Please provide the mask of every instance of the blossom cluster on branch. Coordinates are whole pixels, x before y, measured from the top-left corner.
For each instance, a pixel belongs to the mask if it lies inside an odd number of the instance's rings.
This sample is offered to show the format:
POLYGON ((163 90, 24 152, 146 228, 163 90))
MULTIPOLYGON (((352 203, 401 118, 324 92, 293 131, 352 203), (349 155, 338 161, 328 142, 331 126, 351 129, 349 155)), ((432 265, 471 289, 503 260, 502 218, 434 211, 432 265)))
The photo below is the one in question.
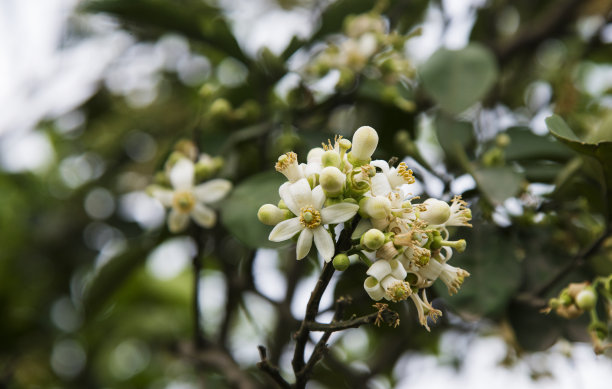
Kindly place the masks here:
POLYGON ((456 293, 469 273, 448 263, 454 251, 463 252, 466 246, 465 240, 450 241, 449 226, 470 226, 471 213, 466 203, 457 195, 450 203, 433 198, 420 202, 409 194, 409 185, 415 182, 413 172, 402 162, 396 168, 385 161, 370 159, 378 146, 378 134, 372 127, 364 126, 355 131, 352 141, 338 137, 319 148, 310 149, 306 163, 299 163, 296 153, 289 152, 279 157, 275 168, 288 179, 279 188, 280 201, 277 205, 265 204, 259 209, 258 217, 261 222, 274 227, 269 236, 270 241, 279 242, 291 239, 296 240, 296 257, 301 260, 311 251, 313 240, 317 251, 326 262, 332 261, 336 270, 344 270, 352 264, 361 262, 367 265, 364 277, 364 290, 375 302, 384 299, 396 302, 410 298, 415 305, 422 325, 429 330, 427 319, 435 320, 442 314, 428 302, 425 289, 438 279, 445 283, 450 293, 456 293), (361 217, 351 236, 352 242, 351 248, 343 252, 336 252, 335 226, 342 225, 346 228, 354 217, 361 217))

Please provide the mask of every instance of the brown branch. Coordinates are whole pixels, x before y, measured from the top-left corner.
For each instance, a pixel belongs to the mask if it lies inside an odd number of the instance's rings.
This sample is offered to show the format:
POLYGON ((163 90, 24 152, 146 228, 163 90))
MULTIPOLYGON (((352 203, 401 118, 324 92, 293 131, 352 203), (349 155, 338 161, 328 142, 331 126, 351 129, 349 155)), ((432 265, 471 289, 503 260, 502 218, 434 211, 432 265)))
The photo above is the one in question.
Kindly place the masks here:
POLYGON ((227 351, 219 347, 208 344, 205 350, 195 350, 187 344, 181 344, 179 350, 180 354, 190 359, 194 362, 202 367, 209 368, 219 371, 232 387, 240 389, 257 389, 258 385, 254 382, 253 378, 244 372, 227 351))
POLYGON ((258 348, 260 356, 261 361, 256 364, 258 368, 263 371, 279 385, 279 387, 288 389, 292 387, 281 375, 279 369, 268 361, 266 348, 262 345, 259 345, 258 348))
POLYGON ((612 227, 608 227, 600 237, 595 240, 592 244, 573 257, 571 261, 569 262, 554 276, 547 282, 533 291, 522 294, 516 298, 517 301, 523 303, 531 305, 535 307, 542 307, 546 306, 547 302, 543 297, 547 295, 568 273, 584 265, 588 259, 588 258, 597 253, 601 246, 608 238, 612 236, 612 227))
POLYGON ((374 305, 379 309, 376 312, 348 320, 340 321, 336 318, 329 324, 320 323, 315 321, 306 323, 309 330, 312 331, 321 331, 331 333, 344 330, 351 328, 357 328, 363 325, 374 323, 378 325, 382 322, 395 326, 398 319, 397 313, 389 309, 386 304, 374 305))

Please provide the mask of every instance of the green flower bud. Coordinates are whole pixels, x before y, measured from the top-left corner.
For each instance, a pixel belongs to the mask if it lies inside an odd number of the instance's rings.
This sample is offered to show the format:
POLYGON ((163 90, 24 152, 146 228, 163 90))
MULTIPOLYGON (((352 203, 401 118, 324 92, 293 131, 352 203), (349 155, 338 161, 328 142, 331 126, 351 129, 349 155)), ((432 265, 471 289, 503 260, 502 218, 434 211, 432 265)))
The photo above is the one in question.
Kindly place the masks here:
POLYGON ((258 211, 257 216, 260 222, 267 225, 273 226, 277 224, 285 219, 285 213, 283 210, 272 204, 265 204, 260 207, 258 211))
POLYGON ((575 299, 576 304, 580 309, 585 310, 590 310, 595 308, 597 297, 596 293, 593 287, 587 287, 578 294, 575 299))
POLYGON ((420 212, 419 217, 421 219, 430 225, 440 225, 445 223, 449 218, 451 214, 450 207, 446 202, 432 198, 431 198, 422 203, 426 207, 426 211, 420 212))
POLYGON ((325 192, 328 197, 334 197, 338 196, 342 194, 344 190, 344 186, 346 179, 344 174, 337 168, 332 166, 328 166, 323 169, 320 174, 319 179, 320 184, 322 188, 325 192))
POLYGON ((364 163, 358 163, 357 167, 368 163, 378 144, 378 134, 372 127, 366 126, 362 126, 354 133, 352 143, 352 148, 349 154, 349 160, 358 161, 364 163))
POLYGON ((232 111, 232 107, 230 102, 223 98, 218 98, 210 105, 209 112, 212 117, 222 118, 226 118, 232 111))
POLYGON ((321 159, 322 165, 326 167, 332 166, 337 168, 340 167, 341 161, 341 159, 339 153, 334 150, 327 150, 322 154, 321 159))
POLYGON ((370 250, 378 250, 385 242, 385 234, 381 231, 377 229, 373 228, 364 233, 361 238, 361 244, 366 247, 370 250))
POLYGON ((339 271, 343 271, 347 269, 349 267, 350 263, 349 257, 345 254, 337 254, 333 259, 333 265, 335 269, 339 271))

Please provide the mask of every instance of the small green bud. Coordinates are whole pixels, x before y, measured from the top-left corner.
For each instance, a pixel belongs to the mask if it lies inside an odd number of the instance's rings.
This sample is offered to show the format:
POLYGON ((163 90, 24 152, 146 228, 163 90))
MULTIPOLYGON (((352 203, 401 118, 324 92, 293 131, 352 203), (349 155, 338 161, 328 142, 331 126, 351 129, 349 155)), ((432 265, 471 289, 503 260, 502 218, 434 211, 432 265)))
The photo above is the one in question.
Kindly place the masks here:
POLYGON ((346 179, 344 174, 336 167, 332 166, 329 166, 322 169, 319 179, 321 187, 325 192, 328 197, 334 197, 338 196, 342 194, 344 190, 344 186, 346 179))
POLYGON ((377 229, 373 228, 364 233, 361 238, 361 244, 370 250, 378 250, 385 242, 385 236, 383 232, 377 229))
POLYGON ((288 210, 288 208, 285 203, 281 198, 278 203, 278 207, 281 209, 283 209, 288 210))
POLYGON ((285 219, 285 212, 276 206, 272 204, 265 204, 260 207, 258 211, 257 216, 260 222, 267 225, 273 226, 277 224, 285 219))
POLYGON ((218 98, 210 105, 209 112, 212 117, 222 118, 226 118, 232 111, 232 107, 230 102, 226 99, 222 98, 218 98))
POLYGON ((350 261, 349 257, 345 254, 337 254, 333 259, 333 265, 335 269, 339 271, 343 271, 347 269, 350 265, 350 261))
POLYGON ((594 309, 597 300, 597 296, 595 291, 593 287, 587 287, 580 292, 579 292, 575 299, 576 304, 580 309, 585 310, 589 310, 594 309))
POLYGON ((332 166, 337 168, 340 167, 341 161, 340 155, 334 150, 328 150, 323 153, 321 157, 321 161, 323 166, 326 167, 332 166))
POLYGON ((511 140, 510 136, 504 133, 499 133, 501 134, 498 134, 495 140, 495 142, 498 147, 503 148, 507 147, 511 142, 511 140))

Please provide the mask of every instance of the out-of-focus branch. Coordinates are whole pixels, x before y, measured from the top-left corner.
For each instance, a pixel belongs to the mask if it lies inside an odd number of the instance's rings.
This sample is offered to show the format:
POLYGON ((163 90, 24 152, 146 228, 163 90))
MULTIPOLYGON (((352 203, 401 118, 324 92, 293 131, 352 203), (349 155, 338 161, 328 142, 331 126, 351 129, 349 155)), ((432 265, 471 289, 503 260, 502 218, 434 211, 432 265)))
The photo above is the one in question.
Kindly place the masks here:
POLYGON ((209 368, 220 372, 232 387, 240 389, 255 389, 259 388, 252 377, 245 373, 226 350, 210 344, 206 344, 205 350, 195 350, 187 344, 181 344, 179 350, 180 354, 191 360, 197 365, 203 368, 209 368))
POLYGON ((197 248, 196 253, 192 261, 193 277, 192 302, 193 330, 193 340, 195 349, 198 350, 202 349, 204 345, 204 339, 200 323, 201 315, 199 304, 200 276, 202 265, 202 255, 204 247, 202 232, 201 228, 194 226, 193 229, 193 237, 196 243, 197 248))
POLYGON ((260 356, 261 361, 257 363, 257 367, 261 370, 265 372, 269 376, 282 388, 291 388, 291 386, 281 375, 279 369, 268 361, 267 356, 267 352, 265 347, 259 344, 258 348, 260 356))
POLYGON ((510 41, 500 44, 494 48, 499 62, 502 63, 519 51, 532 48, 543 41, 547 37, 551 36, 564 29, 569 25, 571 20, 576 17, 578 6, 583 2, 580 0, 567 0, 562 2, 552 2, 549 8, 542 13, 537 19, 518 31, 510 41))

